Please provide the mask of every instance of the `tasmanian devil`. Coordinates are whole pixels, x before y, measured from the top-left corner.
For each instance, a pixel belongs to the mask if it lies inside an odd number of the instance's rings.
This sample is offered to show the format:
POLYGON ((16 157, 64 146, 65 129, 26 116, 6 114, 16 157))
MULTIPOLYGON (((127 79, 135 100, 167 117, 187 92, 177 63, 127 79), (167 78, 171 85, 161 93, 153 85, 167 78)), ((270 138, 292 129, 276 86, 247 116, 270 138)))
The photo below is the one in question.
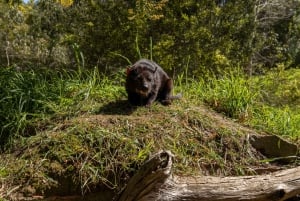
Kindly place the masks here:
POLYGON ((167 105, 171 104, 172 100, 181 98, 181 94, 174 96, 172 94, 173 84, 172 80, 160 66, 156 63, 152 61, 145 59, 141 59, 131 66, 132 67, 127 68, 127 74, 125 87, 128 95, 128 100, 132 105, 139 106, 144 106, 142 105, 150 106, 155 100, 160 101, 163 105, 167 105))

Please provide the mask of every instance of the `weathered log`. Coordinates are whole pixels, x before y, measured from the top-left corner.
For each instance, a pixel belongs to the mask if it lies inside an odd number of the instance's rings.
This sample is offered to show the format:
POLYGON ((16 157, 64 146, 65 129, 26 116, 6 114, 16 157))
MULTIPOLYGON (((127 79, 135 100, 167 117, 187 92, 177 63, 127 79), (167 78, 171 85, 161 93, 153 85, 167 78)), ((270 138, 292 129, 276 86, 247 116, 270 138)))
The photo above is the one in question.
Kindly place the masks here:
POLYGON ((172 154, 167 151, 162 151, 154 156, 145 163, 129 182, 127 186, 119 197, 118 201, 183 201, 235 201, 239 200, 264 201, 283 201, 293 197, 300 193, 300 167, 279 171, 265 175, 230 177, 216 177, 208 176, 186 177, 176 176, 172 175, 172 154))
MULTIPOLYGON (((145 163, 138 171, 130 180, 126 187, 123 191, 118 201, 124 201, 143 200, 145 196, 147 197, 155 191, 159 190, 160 186, 164 185, 166 180, 171 176, 172 161, 173 155, 168 151, 163 151, 156 154, 152 158, 145 162, 145 163)), ((150 200, 155 200, 156 195, 150 200)))

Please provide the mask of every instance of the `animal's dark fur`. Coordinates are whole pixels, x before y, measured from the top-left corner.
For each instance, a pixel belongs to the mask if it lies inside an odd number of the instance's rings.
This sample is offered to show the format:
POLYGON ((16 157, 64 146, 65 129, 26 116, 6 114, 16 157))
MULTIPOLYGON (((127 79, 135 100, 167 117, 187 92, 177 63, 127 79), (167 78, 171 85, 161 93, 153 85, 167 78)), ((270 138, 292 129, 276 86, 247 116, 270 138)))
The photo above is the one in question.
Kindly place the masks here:
POLYGON ((127 69, 127 74, 126 83, 125 87, 128 95, 128 101, 133 105, 139 106, 144 105, 149 106, 156 100, 160 101, 163 105, 167 105, 171 104, 172 100, 181 98, 181 95, 173 96, 172 94, 173 84, 172 80, 163 70, 159 65, 152 61, 145 59, 141 59, 133 65, 127 69))

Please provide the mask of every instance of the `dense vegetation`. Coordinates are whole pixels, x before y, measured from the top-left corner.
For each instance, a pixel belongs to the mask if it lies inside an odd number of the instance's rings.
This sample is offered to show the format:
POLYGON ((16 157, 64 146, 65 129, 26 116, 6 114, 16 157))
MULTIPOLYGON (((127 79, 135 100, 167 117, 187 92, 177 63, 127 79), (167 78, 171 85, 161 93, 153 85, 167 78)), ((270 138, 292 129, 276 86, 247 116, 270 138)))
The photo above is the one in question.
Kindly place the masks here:
POLYGON ((116 1, 112 0, 102 1, 45 0, 33 1, 25 5, 18 1, 10 0, 0 1, 1 31, 0 39, 1 65, 15 65, 22 69, 28 68, 46 66, 50 68, 99 68, 101 72, 110 72, 128 65, 125 56, 132 62, 141 57, 152 58, 163 66, 176 74, 187 70, 195 75, 200 76, 203 71, 222 71, 226 68, 240 66, 249 73, 259 73, 283 63, 286 68, 295 67, 300 63, 299 42, 300 23, 299 14, 299 0, 282 1, 278 0, 250 1, 233 0, 195 1, 197 0, 171 1, 166 0, 154 1, 143 0, 135 1, 116 1))
MULTIPOLYGON (((245 133, 234 128, 237 124, 219 121, 217 115, 201 105, 207 106, 238 123, 262 131, 283 136, 297 142, 300 135, 300 17, 300 0, 252 0, 248 1, 238 0, 201 1, 193 0, 177 1, 164 0, 156 1, 142 0, 138 1, 48 0, 31 1, 27 4, 12 0, 0 0, 0 129, 0 177, 9 185, 29 184, 40 192, 47 193, 48 186, 56 186, 61 174, 70 178, 76 187, 74 191, 80 190, 84 192, 98 188, 100 184, 112 189, 120 190, 136 168, 152 153, 160 149, 169 149, 177 156, 175 165, 179 174, 201 170, 203 174, 226 175, 237 175, 255 173, 252 167, 265 164, 259 156, 252 157, 246 145, 241 142, 245 133), (152 59, 160 64, 174 79, 176 92, 183 92, 183 100, 167 108, 155 103, 152 108, 132 108, 127 104, 124 83, 126 66, 142 57, 152 59), (159 135, 163 130, 164 136, 159 135)), ((0 197, 9 196, 0 190, 0 197)))

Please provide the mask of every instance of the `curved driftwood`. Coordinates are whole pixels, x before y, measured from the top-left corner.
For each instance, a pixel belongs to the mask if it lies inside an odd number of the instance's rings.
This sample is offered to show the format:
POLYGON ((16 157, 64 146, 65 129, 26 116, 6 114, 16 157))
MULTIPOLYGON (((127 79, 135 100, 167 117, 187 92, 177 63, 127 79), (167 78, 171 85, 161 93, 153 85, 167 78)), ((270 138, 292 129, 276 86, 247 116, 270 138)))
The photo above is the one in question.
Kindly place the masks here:
POLYGON ((120 196, 118 201, 183 201, 235 201, 239 200, 258 201, 283 201, 293 197, 300 193, 300 167, 280 171, 265 175, 230 177, 214 177, 210 176, 188 177, 173 176, 171 173, 172 163, 172 154, 167 151, 162 151, 154 156, 145 163, 137 173, 132 178, 120 196))
MULTIPOLYGON (((162 185, 164 185, 166 181, 171 175, 172 161, 173 155, 168 151, 162 151, 154 156, 146 162, 130 180, 126 187, 122 193, 118 201, 124 201, 143 200, 147 197, 151 196, 155 192, 159 191, 162 185)), ((156 200, 157 195, 154 195, 154 197, 148 200, 156 200)))

